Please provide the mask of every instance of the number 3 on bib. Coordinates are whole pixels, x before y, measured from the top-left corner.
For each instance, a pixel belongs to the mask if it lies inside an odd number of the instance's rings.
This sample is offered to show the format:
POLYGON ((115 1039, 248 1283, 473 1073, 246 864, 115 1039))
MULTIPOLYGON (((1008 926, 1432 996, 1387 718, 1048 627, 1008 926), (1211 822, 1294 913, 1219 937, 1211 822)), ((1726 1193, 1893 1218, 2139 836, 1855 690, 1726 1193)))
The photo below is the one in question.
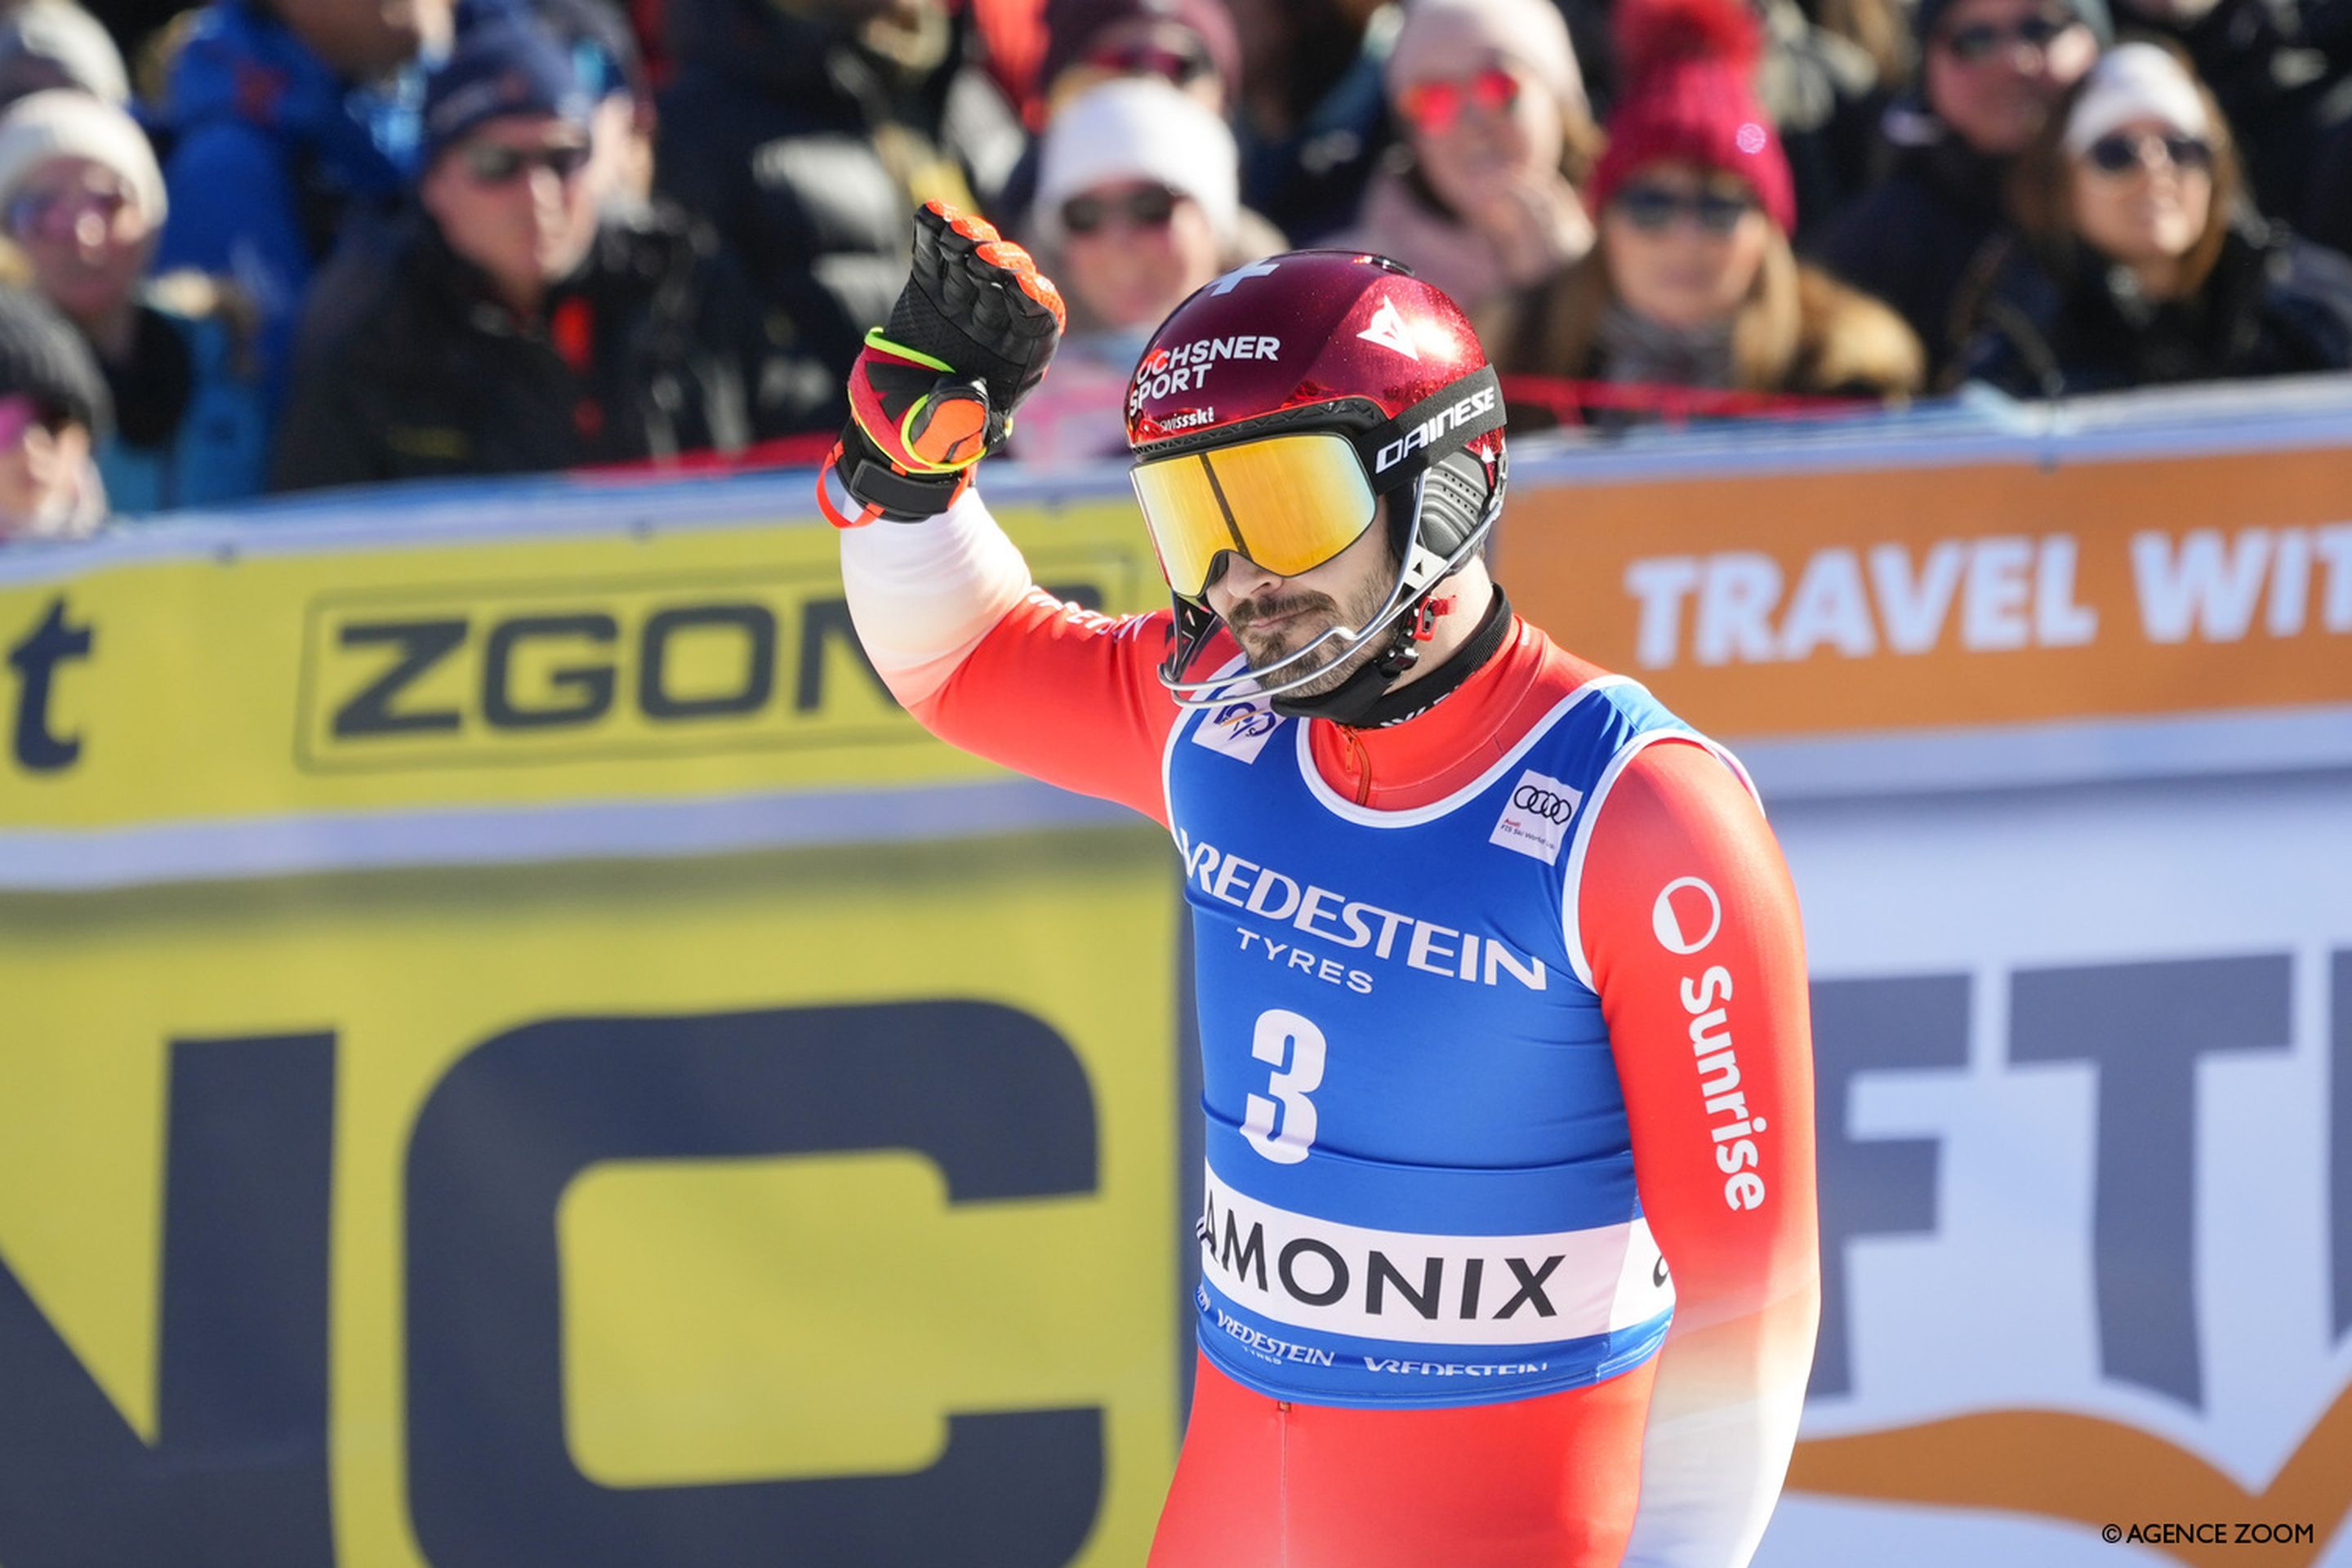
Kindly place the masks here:
POLYGON ((1319 1027, 1301 1015, 1284 1009, 1271 1009, 1259 1016, 1252 1045, 1253 1057, 1276 1067, 1268 1086, 1273 1096, 1249 1094, 1242 1132, 1257 1152, 1277 1163, 1297 1163, 1305 1159, 1317 1136, 1317 1110, 1307 1095, 1321 1084, 1327 1041, 1319 1027), (1276 1129, 1277 1106, 1280 1112, 1278 1132, 1276 1129))

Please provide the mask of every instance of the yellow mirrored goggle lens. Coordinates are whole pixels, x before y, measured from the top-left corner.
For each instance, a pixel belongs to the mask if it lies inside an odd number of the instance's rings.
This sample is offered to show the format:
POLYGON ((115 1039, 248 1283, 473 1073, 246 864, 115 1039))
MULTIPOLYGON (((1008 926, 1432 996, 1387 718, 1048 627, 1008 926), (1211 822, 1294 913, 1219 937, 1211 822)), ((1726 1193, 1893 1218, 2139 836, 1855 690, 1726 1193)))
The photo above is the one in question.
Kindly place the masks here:
POLYGON ((1245 444, 1142 463, 1132 471, 1134 486, 1164 572, 1174 592, 1195 599, 1203 592, 1218 552, 1235 550, 1266 571, 1287 578, 1321 564, 1354 542, 1372 521, 1377 504, 1360 460, 1348 439, 1335 433, 1277 436, 1245 444))

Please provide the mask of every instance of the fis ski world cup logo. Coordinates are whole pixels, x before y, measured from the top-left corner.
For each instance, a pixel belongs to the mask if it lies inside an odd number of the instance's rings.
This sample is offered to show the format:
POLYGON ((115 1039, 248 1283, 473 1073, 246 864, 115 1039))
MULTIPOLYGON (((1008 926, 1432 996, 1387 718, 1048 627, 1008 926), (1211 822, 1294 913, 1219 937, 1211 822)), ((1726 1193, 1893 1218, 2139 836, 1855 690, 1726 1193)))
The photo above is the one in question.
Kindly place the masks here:
POLYGON ((1195 733, 1196 743, 1246 763, 1254 763, 1284 721, 1259 699, 1243 699, 1217 706, 1203 718, 1195 733))

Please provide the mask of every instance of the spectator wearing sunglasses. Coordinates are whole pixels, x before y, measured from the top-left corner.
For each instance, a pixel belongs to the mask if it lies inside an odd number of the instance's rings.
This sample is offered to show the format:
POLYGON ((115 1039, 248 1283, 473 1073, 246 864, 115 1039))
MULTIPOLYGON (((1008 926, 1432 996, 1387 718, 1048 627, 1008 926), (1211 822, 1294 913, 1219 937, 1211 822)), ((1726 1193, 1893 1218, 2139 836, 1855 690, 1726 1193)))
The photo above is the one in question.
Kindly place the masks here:
MULTIPOLYGON (((461 35, 481 26, 511 24, 519 14, 536 17, 551 39, 566 52, 595 107, 590 131, 591 160, 583 178, 598 205, 625 215, 642 214, 652 203, 655 110, 651 83, 626 21, 608 0, 458 0, 456 24, 461 35)), ((321 265, 305 296, 293 351, 297 363, 310 356, 319 341, 344 336, 381 295, 405 237, 399 225, 370 223, 344 238, 321 265)))
POLYGON ((1008 176, 1000 197, 998 226, 1009 235, 1034 239, 1028 225, 1036 207, 1043 133, 1066 107, 1103 82, 1133 78, 1153 78, 1186 93, 1220 118, 1229 118, 1240 68, 1239 44, 1233 18, 1223 0, 1047 0, 1041 13, 1045 40, 1026 118, 1040 128, 1008 176))
POLYGON ((255 357, 253 311, 230 283, 185 270, 150 281, 148 272, 167 213, 164 180, 143 132, 122 110, 74 89, 50 89, 20 100, 0 117, 0 213, 37 289, 84 336, 102 370, 116 416, 111 429, 97 445, 96 458, 116 515, 133 515, 243 500, 263 489, 268 451, 270 410, 255 357))
MULTIPOLYGON (((1592 423, 1618 424, 1677 402, 1669 390, 1893 398, 1916 389, 1924 374, 1917 342, 1891 310, 1796 259, 1789 241, 1796 218, 1791 170, 1752 86, 1759 41, 1753 18, 1739 0, 1633 0, 1619 12, 1621 65, 1627 86, 1607 125, 1609 143, 1591 183, 1600 237, 1593 254, 1564 275, 1529 331, 1499 345, 1502 369, 1623 387, 1593 402, 1592 423)), ((1514 408, 1517 424, 1539 426, 1553 417, 1532 408, 1514 408)))
POLYGON ((2352 261, 2269 227, 2237 201, 2243 174, 2231 130, 2210 94, 2173 47, 2137 41, 2117 47, 2080 85, 2016 172, 2019 235, 1971 314, 1978 327, 1962 363, 1966 374, 2024 397, 2050 397, 2162 384, 2344 369, 2352 364, 2352 261))
POLYGON ((0 283, 0 545, 17 540, 82 538, 96 531, 108 513, 105 488, 92 454, 111 416, 106 388, 88 345, 75 328, 31 289, 0 283))
POLYGON ((1226 115, 1240 72, 1239 43, 1232 14, 1222 0, 1045 0, 1044 14, 1047 41, 1039 78, 1045 90, 1046 124, 1064 107, 1100 81, 1135 76, 1154 76, 1195 97, 1214 114, 1226 115))
POLYGON ((1592 247, 1594 230, 1578 187, 1589 179, 1601 146, 1568 28, 1551 0, 1423 0, 1410 10, 1386 68, 1389 100, 1404 137, 1372 179, 1357 223, 1333 243, 1372 250, 1402 262, 1460 303, 1490 342, 1509 338, 1517 298, 1541 289, 1592 247))
POLYGON ((1971 260, 2008 222, 2003 186, 2010 168, 2042 129, 2052 107, 2095 60, 2107 24, 2096 0, 1920 0, 1916 20, 1923 53, 1916 93, 1892 105, 1880 127, 1892 158, 1888 174, 1839 216, 1820 241, 1819 258, 1842 279, 1893 305, 1919 336, 1933 376, 1949 362, 1967 327, 1954 313, 1971 260))
POLYGON ((1060 284, 1069 312, 1068 330, 1048 376, 1024 402, 1012 450, 1024 462, 1051 464, 1111 457, 1127 452, 1123 397, 1150 333, 1185 299, 1225 271, 1283 247, 1261 223, 1246 226, 1238 202, 1238 153, 1229 126, 1203 104, 1164 80, 1136 77, 1101 81, 1063 107, 1042 140, 1040 188, 1031 224, 1047 270, 1060 284))
POLYGON ((2352 107, 2341 87, 2345 67, 2328 68, 2306 35, 2308 5, 2274 6, 2266 0, 2120 0, 2119 16, 2134 31, 2178 44, 2210 90, 2232 130, 2250 195, 2264 215, 2301 222, 2314 169, 2314 149, 2352 119, 2352 107))
POLYGON ((594 102, 573 57, 526 15, 468 29, 448 65, 432 79, 425 108, 425 171, 417 200, 374 298, 353 308, 344 331, 310 332, 277 447, 272 484, 282 489, 424 477, 529 472, 667 458, 693 448, 739 448, 751 437, 741 344, 752 337, 748 304, 730 274, 681 222, 603 206, 588 176, 594 102))

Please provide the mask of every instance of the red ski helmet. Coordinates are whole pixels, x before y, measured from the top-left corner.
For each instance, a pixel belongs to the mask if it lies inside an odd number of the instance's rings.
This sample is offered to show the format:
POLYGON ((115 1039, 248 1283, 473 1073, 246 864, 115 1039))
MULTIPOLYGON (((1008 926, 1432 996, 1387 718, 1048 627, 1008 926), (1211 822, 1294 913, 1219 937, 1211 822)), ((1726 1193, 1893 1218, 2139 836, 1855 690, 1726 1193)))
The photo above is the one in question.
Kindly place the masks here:
POLYGON ((1276 575, 1291 576, 1331 559, 1371 526, 1384 497, 1400 573, 1383 610, 1362 628, 1339 627, 1251 678, 1258 691, 1274 696, 1311 679, 1321 661, 1284 680, 1284 671, 1337 637, 1343 657, 1393 627, 1402 638, 1409 612, 1475 551, 1497 516, 1505 486, 1504 411, 1497 380, 1467 319, 1454 301, 1392 260, 1356 250, 1310 250, 1282 254, 1228 273, 1186 299, 1151 336, 1129 384, 1126 418, 1139 500, 1176 604, 1180 635, 1161 678, 1187 706, 1223 700, 1233 681, 1190 681, 1182 675, 1216 625, 1203 597, 1225 552, 1238 552, 1276 575))

